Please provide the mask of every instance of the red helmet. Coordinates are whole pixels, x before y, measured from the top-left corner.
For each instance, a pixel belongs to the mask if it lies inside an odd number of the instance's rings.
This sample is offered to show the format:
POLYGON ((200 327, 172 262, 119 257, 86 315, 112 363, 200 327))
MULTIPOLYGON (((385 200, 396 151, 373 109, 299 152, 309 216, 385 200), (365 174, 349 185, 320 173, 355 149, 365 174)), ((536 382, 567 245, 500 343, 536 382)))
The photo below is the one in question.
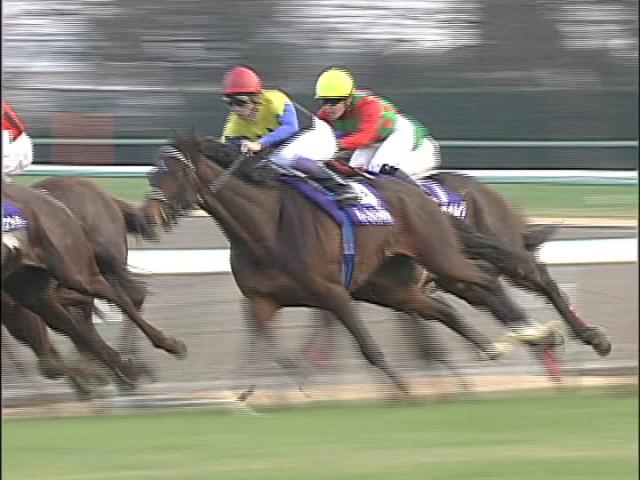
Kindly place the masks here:
POLYGON ((257 94, 261 92, 262 88, 262 82, 256 72, 247 67, 241 66, 237 66, 226 73, 223 82, 223 94, 226 95, 253 94, 257 94))

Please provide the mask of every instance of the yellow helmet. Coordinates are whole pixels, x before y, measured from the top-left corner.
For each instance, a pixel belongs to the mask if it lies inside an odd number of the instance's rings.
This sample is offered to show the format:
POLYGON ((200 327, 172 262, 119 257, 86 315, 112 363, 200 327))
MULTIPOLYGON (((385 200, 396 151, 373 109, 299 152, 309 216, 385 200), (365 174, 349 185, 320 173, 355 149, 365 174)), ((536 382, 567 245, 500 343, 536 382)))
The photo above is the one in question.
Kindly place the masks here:
POLYGON ((315 98, 319 99, 324 98, 345 98, 351 96, 355 89, 355 81, 351 73, 346 70, 337 67, 333 67, 324 71, 317 79, 315 90, 315 98))

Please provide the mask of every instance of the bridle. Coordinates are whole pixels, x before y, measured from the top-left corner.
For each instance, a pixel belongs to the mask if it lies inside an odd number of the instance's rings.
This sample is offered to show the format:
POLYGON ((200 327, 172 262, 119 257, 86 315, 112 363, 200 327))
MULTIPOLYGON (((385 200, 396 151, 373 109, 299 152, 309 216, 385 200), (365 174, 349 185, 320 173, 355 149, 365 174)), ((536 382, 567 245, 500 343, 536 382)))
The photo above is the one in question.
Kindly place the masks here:
MULTIPOLYGON (((190 185, 196 193, 197 204, 201 205, 205 202, 201 193, 202 188, 194 162, 189 155, 185 154, 177 148, 172 146, 162 146, 159 152, 160 158, 156 171, 168 171, 164 158, 170 156, 176 159, 185 167, 190 185)), ((207 186, 207 192, 213 195, 221 191, 246 158, 244 154, 239 154, 233 161, 220 175, 207 186)), ((183 208, 179 205, 177 201, 171 202, 160 188, 154 186, 147 196, 148 199, 159 201, 167 205, 179 216, 182 214, 183 208)))

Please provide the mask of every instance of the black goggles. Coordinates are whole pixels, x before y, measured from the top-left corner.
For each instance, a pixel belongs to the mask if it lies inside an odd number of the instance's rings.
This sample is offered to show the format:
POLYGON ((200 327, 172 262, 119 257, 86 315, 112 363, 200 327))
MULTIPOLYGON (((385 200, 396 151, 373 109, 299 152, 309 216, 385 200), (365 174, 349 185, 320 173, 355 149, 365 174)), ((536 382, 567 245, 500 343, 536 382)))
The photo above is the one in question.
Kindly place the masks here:
POLYGON ((345 101, 347 99, 343 98, 326 98, 321 100, 321 104, 324 106, 335 106, 345 101))
POLYGON ((239 95, 235 96, 224 96, 223 101, 230 107, 238 106, 240 107, 245 106, 251 103, 251 97, 244 95, 239 95))

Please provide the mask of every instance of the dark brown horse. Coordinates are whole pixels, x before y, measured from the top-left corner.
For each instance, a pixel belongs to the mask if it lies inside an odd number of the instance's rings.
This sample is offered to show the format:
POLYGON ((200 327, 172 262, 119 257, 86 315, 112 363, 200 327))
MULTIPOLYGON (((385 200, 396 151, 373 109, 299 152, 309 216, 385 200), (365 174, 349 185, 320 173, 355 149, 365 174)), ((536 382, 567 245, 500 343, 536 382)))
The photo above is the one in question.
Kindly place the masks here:
MULTIPOLYGON (((469 176, 452 173, 437 173, 433 178, 465 198, 468 206, 467 225, 498 243, 524 257, 528 256, 533 269, 518 269, 508 262, 495 263, 485 271, 497 276, 502 274, 511 282, 542 296, 553 305, 575 336, 585 344, 590 346, 601 356, 609 355, 612 345, 601 327, 591 325, 582 320, 575 309, 569 302, 549 273, 547 266, 538 260, 536 253, 538 248, 549 236, 553 230, 549 228, 533 228, 527 224, 526 218, 520 210, 507 202, 503 197, 494 190, 469 176)), ((514 318, 523 318, 525 314, 512 302, 501 304, 508 307, 513 312, 507 316, 514 318)), ((442 286, 455 293, 458 286, 444 279, 436 281, 442 286)), ((504 317, 497 311, 491 310, 494 315, 504 317)), ((459 222, 455 222, 460 229, 465 227, 459 222)))
MULTIPOLYGON (((125 292, 139 311, 142 306, 146 293, 144 284, 131 276, 127 268, 128 247, 127 242, 127 233, 151 240, 157 239, 155 232, 135 206, 109 195, 93 182, 80 177, 51 177, 31 185, 31 187, 45 192, 65 205, 82 224, 96 256, 98 266, 105 279, 113 286, 125 292)), ((46 327, 36 315, 14 303, 2 318, 10 333, 19 328, 19 340, 31 347, 38 358, 42 373, 46 376, 67 374, 74 389, 83 399, 88 397, 88 389, 78 388, 81 365, 72 369, 65 365, 49 339, 46 327)), ((59 302, 66 306, 71 315, 80 315, 79 323, 91 322, 94 298, 85 298, 68 290, 58 289, 59 302)), ((120 346, 127 358, 134 361, 137 371, 153 378, 151 370, 137 355, 136 330, 129 320, 125 319, 120 337, 120 346)), ((92 365, 86 364, 87 369, 94 378, 92 365)))
POLYGON ((145 205, 148 215, 166 227, 184 210, 197 206, 205 210, 220 224, 230 241, 232 273, 242 293, 248 300, 250 312, 263 339, 267 334, 266 326, 280 308, 290 306, 315 307, 332 312, 353 336, 366 359, 386 373, 399 388, 407 390, 399 375, 387 364, 383 354, 359 319, 352 303, 356 299, 416 314, 423 318, 440 320, 493 359, 504 352, 504 345, 494 344, 480 332, 468 325, 449 307, 424 293, 418 284, 407 285, 398 279, 397 259, 408 264, 412 258, 439 277, 487 287, 487 277, 465 257, 457 236, 449 221, 418 188, 410 188, 392 179, 380 179, 373 181, 386 200, 396 221, 393 226, 356 226, 358 253, 350 290, 343 285, 341 232, 339 226, 325 213, 292 188, 277 183, 261 186, 247 180, 255 176, 255 169, 241 166, 246 160, 235 149, 211 139, 203 142, 193 136, 177 140, 175 148, 161 149, 155 171, 149 177, 154 188, 145 205))
POLYGON ((25 186, 9 184, 3 186, 3 199, 9 199, 23 212, 28 221, 27 240, 18 251, 19 261, 12 263, 16 255, 10 255, 3 267, 3 289, 20 304, 38 315, 52 328, 69 336, 79 350, 91 352, 112 371, 122 383, 131 384, 135 382, 135 377, 130 367, 100 336, 91 321, 79 324, 72 319, 59 300, 56 289, 62 287, 76 292, 87 297, 103 299, 118 306, 144 332, 154 345, 178 356, 184 356, 186 348, 182 342, 167 336, 144 320, 128 296, 107 282, 98 267, 95 253, 88 240, 82 225, 66 207, 48 195, 25 186))
MULTIPOLYGON (((19 304, 3 290, 2 295, 2 323, 14 338, 31 349, 37 357, 39 370, 44 377, 50 379, 59 379, 65 377, 80 400, 90 400, 91 392, 86 386, 87 381, 104 383, 104 376, 92 364, 84 364, 76 367, 71 365, 63 359, 53 344, 47 326, 39 316, 19 304)), ((72 300, 72 305, 76 305, 79 300, 72 300)), ((60 304, 65 304, 63 299, 60 304)), ((58 297, 64 297, 63 293, 58 297)))
MULTIPOLYGON (((577 338, 594 349, 601 356, 607 356, 611 350, 611 345, 603 329, 584 322, 550 275, 545 264, 539 261, 536 256, 537 250, 552 234, 555 229, 549 226, 531 227, 520 209, 510 204, 494 190, 470 176, 453 173, 440 173, 430 176, 461 196, 467 203, 467 217, 465 223, 452 217, 451 221, 461 235, 463 243, 468 232, 477 232, 515 254, 507 256, 509 261, 491 262, 481 260, 477 263, 482 270, 495 278, 490 296, 485 290, 473 285, 450 281, 445 278, 424 278, 425 283, 435 280, 436 285, 445 291, 458 296, 473 305, 486 309, 505 326, 520 331, 529 324, 526 312, 513 301, 497 279, 502 276, 513 284, 527 289, 545 298, 553 305, 577 338)), ((540 344, 539 339, 545 335, 541 332, 532 336, 536 338, 530 342, 532 353, 543 362, 552 379, 557 380, 560 373, 558 360, 553 351, 554 335, 549 335, 549 339, 540 344)), ((311 351, 324 350, 322 328, 306 342, 306 348, 311 351)), ((320 318, 326 329, 332 319, 329 315, 320 318)), ((527 334, 518 336, 521 341, 526 338, 527 334)))
MULTIPOLYGON (((132 276, 127 267, 128 261, 128 234, 147 240, 155 241, 158 237, 153 226, 148 223, 139 208, 110 195, 92 181, 79 177, 58 176, 45 179, 32 185, 32 188, 42 190, 65 205, 82 224, 95 254, 98 267, 105 278, 113 287, 118 289, 130 298, 137 310, 141 310, 146 294, 146 288, 140 280, 132 276)), ((131 322, 125 320, 120 337, 120 342, 123 353, 130 357, 134 355, 136 350, 135 331, 131 322)), ((92 312, 85 306, 80 306, 86 316, 90 316, 92 312)))

